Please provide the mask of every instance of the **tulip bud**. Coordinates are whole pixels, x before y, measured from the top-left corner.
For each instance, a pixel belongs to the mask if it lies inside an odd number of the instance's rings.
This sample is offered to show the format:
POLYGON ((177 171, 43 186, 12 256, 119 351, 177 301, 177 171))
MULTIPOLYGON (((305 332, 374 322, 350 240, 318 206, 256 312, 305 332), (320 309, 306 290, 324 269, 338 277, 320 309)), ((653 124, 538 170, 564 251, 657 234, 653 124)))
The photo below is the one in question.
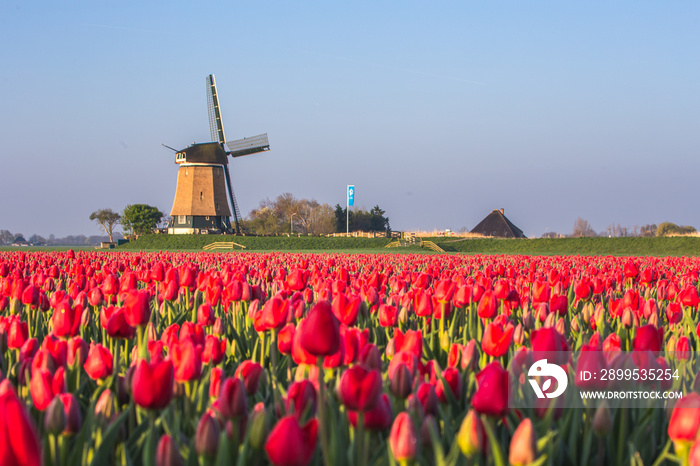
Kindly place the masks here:
POLYGON ((147 342, 148 341, 149 342, 158 340, 158 338, 156 330, 154 325, 153 322, 149 322, 146 327, 147 342))
POLYGON ((621 320, 622 323, 625 328, 630 329, 634 326, 634 317, 633 312, 631 308, 627 307, 623 312, 621 320))
POLYGON ((215 321, 212 332, 214 333, 212 334, 219 336, 224 335, 225 328, 221 318, 217 318, 215 321))
POLYGON ((580 332, 581 328, 580 320, 578 315, 576 315, 571 321, 570 327, 571 331, 576 333, 580 332))
POLYGON ((155 462, 156 466, 182 466, 183 462, 177 447, 169 435, 163 435, 160 440, 157 447, 155 462))
POLYGON ((599 437, 604 437, 608 435, 612 428, 612 423, 610 409, 606 401, 604 399, 596 410, 593 420, 593 427, 595 434, 599 437))
POLYGON ((113 418, 117 411, 116 402, 116 398, 114 394, 110 389, 106 389, 100 396, 95 406, 95 415, 98 420, 103 421, 109 421, 113 418))
POLYGON ((528 308, 523 314, 522 323, 525 328, 531 331, 534 327, 535 322, 534 317, 531 311, 528 308))
POLYGON ((387 359, 391 360, 396 352, 395 343, 394 339, 393 338, 388 341, 388 342, 386 346, 385 353, 387 357, 387 359))
POLYGON ((657 313, 652 313, 648 320, 648 324, 652 325, 657 328, 659 328, 659 318, 657 313))
POLYGON ((530 464, 535 461, 537 454, 537 436, 531 420, 525 417, 516 430, 510 443, 509 458, 509 463, 514 466, 522 466, 530 464))
POLYGON ((245 386, 242 380, 238 378, 228 378, 221 385, 219 400, 219 408, 223 417, 227 419, 232 419, 241 416, 246 416, 248 409, 248 404, 245 386))
POLYGON ((67 435, 75 434, 80 431, 82 424, 82 418, 78 402, 75 396, 71 393, 62 393, 57 396, 63 406, 65 415, 66 423, 63 433, 67 435))
POLYGON ((250 428, 249 433, 249 438, 251 445, 254 449, 259 450, 263 447, 267 434, 268 429, 267 422, 267 415, 265 406, 263 402, 259 402, 254 407, 249 420, 249 424, 250 428))
POLYGON ((59 398, 55 396, 46 409, 44 421, 44 427, 47 432, 53 435, 60 435, 66 427, 66 419, 63 404, 59 398))
POLYGON ((548 314, 545 320, 544 325, 545 328, 550 328, 555 326, 556 322, 557 316, 556 312, 551 312, 553 313, 548 314))
POLYGON ((525 337, 524 330, 522 324, 519 323, 516 327, 513 335, 513 339, 515 344, 520 346, 524 343, 525 337))
POLYGON ((421 443, 424 447, 432 449, 433 445, 433 442, 431 434, 431 430, 439 436, 439 427, 433 415, 427 415, 423 420, 421 427, 420 433, 421 443))
POLYGON ((408 322, 409 318, 408 308, 403 306, 400 309, 398 317, 398 322, 402 324, 404 324, 408 322))
POLYGON ((449 335, 447 331, 442 331, 442 333, 440 336, 440 347, 446 352, 448 351, 451 343, 449 335))
POLYGON ((216 455, 218 448, 220 433, 221 432, 219 424, 215 417, 215 415, 208 410, 201 418, 196 431, 194 442, 197 453, 201 456, 212 458, 216 455))
POLYGON ((554 327, 557 332, 562 336, 566 334, 566 327, 564 319, 561 316, 557 321, 556 325, 554 327))
POLYGON ((381 371, 382 366, 380 353, 375 344, 367 344, 363 349, 360 355, 360 363, 365 365, 367 368, 381 371))
POLYGON ((402 399, 407 397, 412 392, 412 378, 409 370, 405 364, 399 364, 393 374, 393 375, 390 381, 390 389, 394 396, 402 399))
POLYGON ((81 314, 81 318, 80 323, 81 327, 88 327, 90 324, 92 315, 89 309, 89 308, 86 307, 82 312, 81 314))
POLYGON ((400 462, 415 458, 417 451, 417 435, 410 416, 406 412, 402 412, 395 418, 389 437, 389 442, 394 458, 400 462))
POLYGON ((461 363, 461 370, 467 370, 475 371, 478 369, 479 359, 477 344, 475 340, 471 339, 464 347, 462 352, 461 363))
POLYGON ((485 434, 483 426, 476 412, 472 408, 464 418, 457 436, 458 445, 464 455, 469 458, 482 451, 485 439, 485 434))
POLYGON ((676 340, 676 336, 675 335, 671 335, 668 339, 666 345, 666 352, 667 356, 671 359, 675 359, 676 340))

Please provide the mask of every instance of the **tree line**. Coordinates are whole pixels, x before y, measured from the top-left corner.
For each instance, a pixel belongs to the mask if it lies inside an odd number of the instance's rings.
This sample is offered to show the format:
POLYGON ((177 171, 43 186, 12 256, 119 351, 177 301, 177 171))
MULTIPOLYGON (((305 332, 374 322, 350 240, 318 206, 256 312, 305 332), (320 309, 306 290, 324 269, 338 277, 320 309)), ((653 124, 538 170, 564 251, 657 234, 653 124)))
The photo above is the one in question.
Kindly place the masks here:
MULTIPOLYGON (((260 202, 259 206, 251 211, 247 218, 243 220, 242 225, 244 231, 251 234, 262 235, 296 234, 301 235, 325 235, 335 233, 345 232, 348 215, 345 208, 337 204, 334 208, 326 203, 322 204, 312 199, 298 199, 291 193, 280 194, 275 200, 266 199, 260 202)), ((384 216, 386 212, 377 205, 369 211, 362 209, 351 209, 349 213, 350 225, 349 231, 366 231, 381 232, 390 231, 389 218, 384 216)))
POLYGON ((588 221, 578 216, 574 223, 572 235, 564 235, 553 232, 547 232, 542 236, 552 238, 569 236, 572 237, 644 237, 684 235, 692 234, 697 232, 696 228, 692 226, 677 225, 671 222, 664 222, 658 224, 635 225, 631 228, 614 223, 608 226, 605 230, 598 233, 592 228, 588 221))

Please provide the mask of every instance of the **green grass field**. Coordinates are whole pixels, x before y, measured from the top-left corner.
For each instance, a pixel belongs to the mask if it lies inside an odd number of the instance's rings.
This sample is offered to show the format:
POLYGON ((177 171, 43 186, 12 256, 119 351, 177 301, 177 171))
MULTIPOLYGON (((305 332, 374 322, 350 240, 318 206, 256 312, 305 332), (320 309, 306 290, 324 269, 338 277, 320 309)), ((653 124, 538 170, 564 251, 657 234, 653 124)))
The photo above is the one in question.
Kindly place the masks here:
MULTIPOLYGON (((440 237, 441 238, 422 238, 434 242, 448 253, 479 254, 536 255, 590 255, 641 256, 695 256, 700 254, 700 237, 659 237, 644 238, 638 237, 616 238, 506 239, 482 238, 457 239, 440 237)), ((252 237, 180 235, 148 235, 120 247, 116 250, 132 250, 151 251, 155 250, 186 251, 201 251, 206 244, 222 241, 232 241, 246 246, 246 251, 257 251, 375 253, 434 253, 426 248, 411 247, 384 248, 392 240, 384 238, 368 239, 364 238, 288 237, 252 237)))

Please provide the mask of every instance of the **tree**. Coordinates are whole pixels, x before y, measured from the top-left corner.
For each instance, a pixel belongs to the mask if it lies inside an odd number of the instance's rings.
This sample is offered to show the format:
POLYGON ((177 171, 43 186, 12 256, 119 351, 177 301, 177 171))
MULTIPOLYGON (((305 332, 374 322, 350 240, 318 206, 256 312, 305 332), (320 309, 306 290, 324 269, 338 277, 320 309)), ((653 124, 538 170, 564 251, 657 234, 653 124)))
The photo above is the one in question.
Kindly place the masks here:
POLYGON ((121 223, 125 230, 139 235, 151 233, 160 221, 164 214, 155 207, 144 204, 135 204, 126 206, 122 214, 121 223))
POLYGON ((694 233, 697 231, 695 227, 689 226, 680 226, 675 224, 671 222, 663 222, 658 225, 656 231, 656 235, 660 236, 681 235, 694 233))
POLYGON ((574 223, 573 236, 576 237, 595 237, 596 235, 595 231, 593 230, 588 222, 580 217, 578 217, 574 223))
POLYGON ((34 245, 45 245, 48 241, 43 237, 39 235, 35 234, 34 234, 29 238, 29 242, 34 245))
POLYGON ((5 245, 11 245, 15 237, 14 233, 13 235, 9 230, 0 230, 0 244, 5 245))
POLYGON ((121 215, 111 209, 99 209, 91 214, 89 218, 99 224, 100 226, 105 232, 109 237, 110 242, 113 242, 113 237, 114 229, 121 219, 121 215))
POLYGON ((640 236, 645 237, 651 237, 656 236, 657 226, 656 224, 646 224, 648 225, 643 225, 640 230, 640 236))

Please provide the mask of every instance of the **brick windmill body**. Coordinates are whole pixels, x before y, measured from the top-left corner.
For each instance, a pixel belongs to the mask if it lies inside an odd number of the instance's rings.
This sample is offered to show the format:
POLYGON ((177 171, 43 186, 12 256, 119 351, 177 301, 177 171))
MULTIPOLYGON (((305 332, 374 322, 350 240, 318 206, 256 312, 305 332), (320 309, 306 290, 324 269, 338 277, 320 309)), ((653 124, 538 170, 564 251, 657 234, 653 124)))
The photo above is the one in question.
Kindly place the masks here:
POLYGON ((226 143, 214 76, 210 74, 206 79, 209 120, 212 142, 193 144, 186 148, 178 151, 173 149, 176 153, 175 161, 179 166, 175 197, 168 226, 168 234, 227 233, 241 234, 240 224, 241 216, 232 187, 228 164, 228 156, 237 157, 270 150, 267 133, 226 143), (230 219, 233 213, 234 220, 233 226, 230 219))

